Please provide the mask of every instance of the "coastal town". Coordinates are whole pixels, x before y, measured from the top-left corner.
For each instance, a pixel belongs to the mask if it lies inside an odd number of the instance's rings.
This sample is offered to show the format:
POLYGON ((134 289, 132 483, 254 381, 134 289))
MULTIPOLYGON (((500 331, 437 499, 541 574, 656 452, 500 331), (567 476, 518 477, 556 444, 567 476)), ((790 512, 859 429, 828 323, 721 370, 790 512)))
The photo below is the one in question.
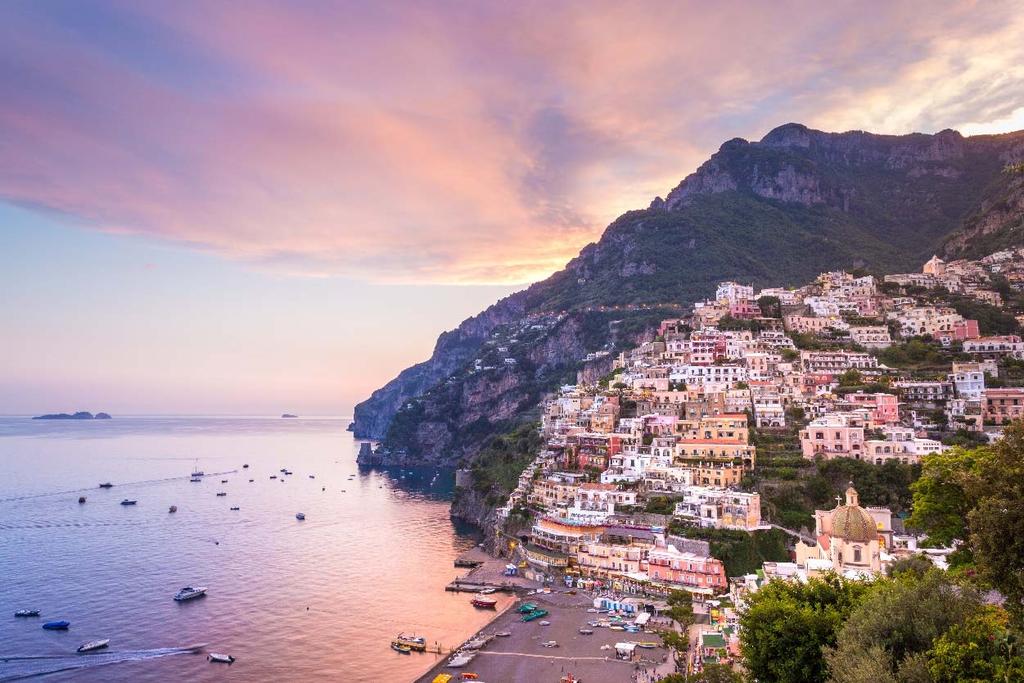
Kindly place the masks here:
MULTIPOLYGON (((799 514, 784 510, 787 489, 775 487, 832 464, 916 473, 923 459, 958 445, 988 444, 999 439, 1008 422, 1024 415, 1024 344, 1018 331, 1024 315, 1014 315, 1015 298, 1024 286, 1024 254, 1019 250, 997 252, 977 261, 929 259, 920 272, 876 276, 859 272, 826 272, 802 287, 760 289, 732 281, 719 284, 714 298, 696 303, 688 315, 662 321, 654 337, 625 352, 591 354, 592 364, 611 368, 596 379, 584 369, 577 384, 563 386, 544 402, 539 429, 543 444, 495 515, 489 538, 505 572, 487 585, 530 589, 530 596, 570 595, 590 620, 575 613, 571 656, 579 672, 586 658, 633 662, 633 680, 657 680, 674 672, 697 674, 710 665, 740 669, 741 616, 749 598, 772 581, 803 582, 833 573, 848 580, 869 582, 888 573, 895 563, 917 556, 942 569, 956 548, 926 544, 923 533, 905 524, 911 510, 863 503, 855 474, 832 490, 831 504, 799 514), (644 659, 636 644, 678 629, 683 644, 665 648, 661 661, 644 659), (753 564, 721 553, 746 538, 772 538, 753 564), (694 612, 678 622, 667 617, 682 593, 694 612), (612 628, 602 653, 597 640, 574 637, 612 628)), ((628 680, 620 670, 578 680, 628 680)), ((459 472, 461 486, 472 486, 472 471, 459 472)))

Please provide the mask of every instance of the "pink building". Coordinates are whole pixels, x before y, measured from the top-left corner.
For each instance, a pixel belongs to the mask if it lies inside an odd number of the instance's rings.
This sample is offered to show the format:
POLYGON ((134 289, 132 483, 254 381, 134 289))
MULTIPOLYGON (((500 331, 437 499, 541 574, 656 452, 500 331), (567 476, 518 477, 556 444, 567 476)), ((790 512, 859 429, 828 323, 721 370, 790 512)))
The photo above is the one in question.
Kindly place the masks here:
POLYGON ((881 393, 868 394, 861 392, 846 395, 845 399, 855 408, 864 408, 870 411, 871 426, 880 426, 895 423, 899 421, 898 399, 896 395, 881 393))
POLYGON ((964 341, 970 339, 976 339, 980 337, 979 325, 977 320, 963 320, 954 324, 952 330, 952 339, 959 341, 964 341))
POLYGON ((865 427, 866 421, 859 413, 830 413, 812 421, 800 431, 801 449, 804 457, 810 459, 820 455, 827 459, 838 457, 850 457, 861 460, 864 456, 865 427))
POLYGON ((755 301, 744 299, 736 301, 730 305, 729 312, 730 317, 740 319, 753 319, 761 316, 760 308, 755 301))
POLYGON ((710 595, 723 592, 728 586, 723 563, 716 558, 703 556, 688 552, 681 552, 672 545, 657 547, 650 550, 647 563, 647 573, 650 580, 656 583, 665 583, 682 587, 692 592, 710 595))

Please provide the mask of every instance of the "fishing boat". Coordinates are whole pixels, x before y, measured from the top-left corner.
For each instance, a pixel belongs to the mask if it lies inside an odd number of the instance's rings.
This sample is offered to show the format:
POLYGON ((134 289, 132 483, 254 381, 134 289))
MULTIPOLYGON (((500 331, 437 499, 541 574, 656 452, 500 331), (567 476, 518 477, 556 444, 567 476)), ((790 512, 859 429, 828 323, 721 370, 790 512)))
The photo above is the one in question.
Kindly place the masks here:
POLYGON ((225 492, 217 492, 216 495, 218 497, 223 497, 227 495, 227 493, 225 492))
POLYGON ((207 658, 210 662, 231 664, 237 659, 231 655, 225 654, 213 653, 209 653, 207 658))
POLYGON ((222 478, 221 483, 228 483, 228 480, 227 479, 223 479, 222 478))
POLYGON ((190 480, 191 483, 198 483, 202 481, 202 478, 198 477, 192 477, 190 480))
POLYGON ((84 504, 86 501, 86 497, 84 496, 80 496, 78 500, 79 505, 80 504, 84 504))
POLYGON ((176 513, 177 511, 177 506, 175 505, 171 505, 169 508, 169 513, 176 513))
POLYGON ((132 506, 137 504, 137 500, 133 499, 123 499, 120 504, 120 505, 125 506, 132 506))
POLYGON ((249 479, 248 481, 249 483, 253 483, 254 481, 254 479, 249 479))
POLYGON ((395 642, 391 642, 391 648, 396 651, 403 654, 409 654, 412 652, 412 648, 408 645, 402 644, 395 642))
POLYGON ((420 636, 410 635, 400 633, 392 639, 392 645, 398 644, 409 647, 412 651, 423 652, 426 650, 426 639, 420 636))
POLYGON ((246 464, 243 464, 243 469, 245 469, 249 468, 249 464, 248 463, 244 463, 246 464))
POLYGON ((529 622, 534 620, 539 619, 549 614, 547 610, 541 609, 537 609, 525 615, 520 620, 524 622, 529 622))
POLYGON ((658 643, 649 641, 645 641, 643 642, 639 642, 635 643, 636 646, 641 648, 648 649, 653 649, 658 647, 658 643))
POLYGON ((296 519, 300 521, 305 520, 305 514, 301 512, 295 514, 296 519))
POLYGON ((273 480, 279 478, 275 475, 270 475, 269 479, 273 480))
POLYGON ((308 475, 310 479, 315 479, 315 475, 309 474, 311 475, 308 475))
POLYGON ((240 509, 240 507, 236 506, 230 508, 231 511, 239 511, 240 509))
POLYGON ((496 609, 497 599, 487 597, 480 595, 472 599, 471 603, 474 607, 488 609, 496 609))
POLYGON ((65 620, 60 620, 56 621, 45 622, 41 627, 46 630, 66 630, 70 627, 70 622, 65 620))
POLYGON ((15 612, 14 615, 16 617, 38 617, 40 614, 40 610, 36 609, 23 609, 15 612))
POLYGON ((181 602, 201 597, 205 595, 207 591, 207 587, 198 587, 186 586, 179 590, 174 596, 175 601, 181 602))
POLYGON ((105 482, 107 483, 103 483, 99 484, 99 488, 103 488, 106 489, 110 488, 114 485, 113 484, 109 482, 105 482))
POLYGON ((102 639, 87 642, 77 648, 77 653, 86 653, 106 648, 109 644, 109 639, 102 639))

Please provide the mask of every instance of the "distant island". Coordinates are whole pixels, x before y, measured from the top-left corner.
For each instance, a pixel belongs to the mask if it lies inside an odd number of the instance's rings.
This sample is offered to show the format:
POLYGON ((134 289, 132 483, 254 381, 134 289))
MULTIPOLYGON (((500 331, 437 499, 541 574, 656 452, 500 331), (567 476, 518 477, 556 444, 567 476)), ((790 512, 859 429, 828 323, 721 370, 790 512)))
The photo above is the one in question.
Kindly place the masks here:
POLYGON ((111 415, 104 412, 100 412, 94 415, 90 412, 85 411, 81 411, 72 414, 66 413, 47 414, 33 417, 34 420, 75 420, 112 419, 111 415))
POLYGON ((280 416, 283 418, 297 418, 298 416, 293 414, 285 413, 280 416))

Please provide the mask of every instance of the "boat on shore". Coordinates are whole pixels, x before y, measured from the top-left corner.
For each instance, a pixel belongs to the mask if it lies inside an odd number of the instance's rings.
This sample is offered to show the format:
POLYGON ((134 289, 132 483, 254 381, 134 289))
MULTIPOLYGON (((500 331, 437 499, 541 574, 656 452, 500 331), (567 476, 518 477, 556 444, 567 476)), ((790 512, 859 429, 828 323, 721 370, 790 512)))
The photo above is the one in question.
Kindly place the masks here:
POLYGON ((232 656, 227 654, 213 653, 209 653, 207 658, 210 662, 231 664, 237 659, 232 656))
POLYGON ((207 591, 207 587, 197 587, 187 586, 180 589, 174 596, 174 600, 180 602, 190 600, 204 596, 207 591))
POLYGON ((500 631, 493 634, 497 637, 509 637, 512 635, 511 632, 507 631, 500 631))
POLYGON ((47 622, 42 625, 42 628, 46 630, 66 630, 70 627, 70 622, 66 620, 59 620, 47 622))
POLYGON ((77 648, 77 653, 87 653, 106 648, 109 644, 109 639, 101 639, 87 642, 77 648))
POLYGON ((17 610, 14 614, 15 617, 38 617, 40 614, 40 610, 36 609, 24 609, 20 610, 17 610))
POLYGON ((125 506, 133 506, 137 504, 137 500, 133 499, 123 499, 120 504, 120 505, 125 506))
POLYGON ((103 483, 99 484, 99 488, 108 489, 113 487, 113 484, 109 482, 105 482, 107 483, 103 483))
POLYGON ((480 595, 471 599, 471 604, 475 607, 485 609, 495 609, 497 604, 497 599, 492 598, 480 595))

